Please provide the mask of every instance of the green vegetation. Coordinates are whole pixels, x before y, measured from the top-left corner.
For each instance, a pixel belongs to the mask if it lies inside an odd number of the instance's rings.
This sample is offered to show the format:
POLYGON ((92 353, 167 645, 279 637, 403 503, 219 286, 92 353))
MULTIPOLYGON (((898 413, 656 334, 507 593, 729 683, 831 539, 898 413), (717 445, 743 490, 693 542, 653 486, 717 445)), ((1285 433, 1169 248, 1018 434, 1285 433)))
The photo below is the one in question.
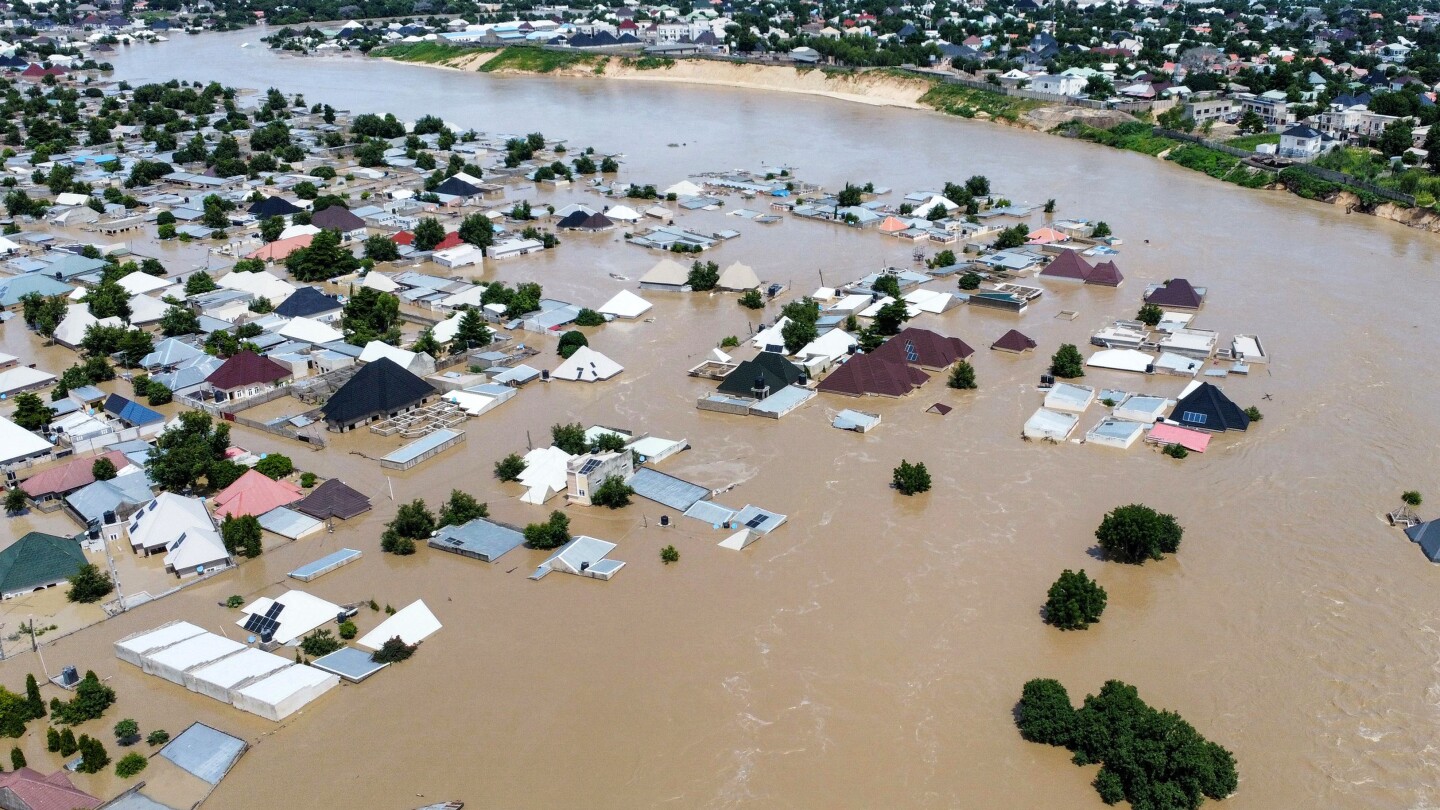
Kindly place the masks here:
POLYGON ((342 641, 334 636, 329 629, 322 628, 316 630, 302 639, 300 649, 305 655, 312 659, 322 657, 341 649, 344 645, 342 641))
POLYGON ((947 382, 949 388, 960 390, 972 390, 978 388, 974 367, 967 361, 961 360, 953 368, 947 382))
POLYGON ((81 735, 78 741, 78 748, 82 756, 82 760, 77 769, 80 773, 97 773, 110 763, 110 758, 100 741, 85 735, 81 735))
POLYGON ((1252 422, 1256 422, 1260 421, 1264 418, 1262 412, 1255 406, 1250 406, 1245 409, 1246 414, 1252 422))
POLYGON ((441 505, 438 515, 438 527, 464 524, 476 519, 488 517, 488 504, 479 502, 474 496, 457 489, 452 489, 449 498, 441 505))
POLYGON ((1148 560, 1162 560, 1165 554, 1177 552, 1184 531, 1174 517, 1140 504, 1131 504, 1115 508, 1104 517, 1095 535, 1108 560, 1132 564, 1142 564, 1148 560))
POLYGON ((1195 810, 1208 798, 1220 800, 1237 790, 1238 780, 1233 754, 1221 746, 1207 740, 1177 714, 1152 708, 1139 698, 1136 688, 1119 681, 1107 681, 1098 694, 1087 696, 1081 709, 1073 709, 1064 686, 1051 679, 1036 679, 1025 683, 1016 712, 1016 723, 1024 740, 1064 747, 1073 752, 1072 761, 1077 765, 1102 765, 1093 785, 1107 805, 1127 800, 1133 807, 1154 810, 1195 810))
POLYGON ((765 305, 765 301, 762 295, 758 289, 746 290, 739 298, 738 303, 743 307, 754 310, 762 309, 765 305))
POLYGON ((1129 122, 1118 125, 1110 129, 1101 129, 1078 122, 1071 122, 1056 128, 1060 134, 1094 142, 1099 144, 1155 156, 1169 149, 1179 146, 1182 142, 1174 139, 1155 135, 1151 125, 1141 122, 1129 122))
POLYGON ((347 619, 339 625, 338 631, 340 638, 347 640, 354 639, 358 633, 358 628, 353 622, 347 619))
POLYGON ((431 64, 445 64, 456 58, 476 53, 494 52, 495 48, 463 47, 433 42, 419 42, 390 45, 370 50, 370 55, 392 59, 398 61, 431 64))
POLYGON ((1224 145, 1249 152, 1253 152, 1258 145, 1265 144, 1278 144, 1280 140, 1280 133, 1262 133, 1237 137, 1225 141, 1224 145))
POLYGON ((495 475, 499 480, 508 482, 517 481, 526 468, 526 462, 519 454, 511 453, 495 463, 494 470, 495 475))
POLYGON ((1248 188, 1260 188, 1274 183, 1274 177, 1269 172, 1245 167, 1240 158, 1200 145, 1187 143, 1176 147, 1167 155, 1166 159, 1191 170, 1199 171, 1218 179, 1248 188))
POLYGON ((931 478, 927 468, 923 462, 911 463, 905 459, 892 472, 892 486, 901 493, 908 496, 926 492, 931 489, 931 478))
POLYGON ((620 63, 622 67, 631 68, 637 70, 645 70, 668 69, 674 66, 676 60, 666 57, 648 56, 637 58, 621 58, 620 63))
POLYGON ((588 340, 584 334, 578 331, 572 330, 564 333, 559 340, 557 348, 557 353, 563 358, 569 359, 580 347, 588 345, 588 340))
POLYGON ((1154 304, 1146 303, 1138 311, 1135 319, 1153 328, 1163 319, 1163 310, 1158 305, 1154 304))
POLYGON ((410 503, 401 505, 397 511, 396 517, 387 524, 381 536, 381 551, 402 556, 414 554, 416 550, 415 541, 427 539, 437 528, 437 519, 428 509, 423 499, 416 499, 410 503))
MULTIPOLYGON (((1046 105, 1042 102, 1030 99, 1009 96, 999 93, 952 84, 937 82, 932 88, 919 98, 919 102, 945 113, 973 119, 982 113, 992 118, 1010 122, 1014 122, 1030 111, 1046 105)), ((912 81, 915 77, 909 74, 899 74, 912 81)))
POLYGON ((381 647, 372 654, 372 661, 384 664, 397 663, 409 659, 418 648, 418 644, 408 645, 400 638, 396 636, 383 643, 381 647))
POLYGON ((1066 568, 1049 589, 1045 606, 1045 617, 1049 623, 1063 630, 1085 629, 1092 623, 1098 622, 1107 602, 1107 594, 1103 587, 1089 578, 1083 570, 1076 572, 1066 568))
POLYGON ((720 273, 718 265, 714 262, 703 262, 695 260, 688 274, 686 283, 693 291, 702 292, 713 290, 718 283, 720 273))
POLYGON ((149 733, 146 738, 147 745, 155 746, 162 745, 169 741, 170 737, 169 733, 162 729, 158 729, 149 733))
POLYGON ((67 599, 72 602, 85 603, 95 603, 114 590, 114 585, 108 573, 102 572, 96 565, 87 563, 78 570, 69 579, 70 587, 67 593, 67 599))
POLYGON ((1084 377, 1083 358, 1075 344, 1062 344, 1056 353, 1052 356, 1051 373, 1057 377, 1069 379, 1084 377))
POLYGON ((301 487, 305 489, 309 489, 314 487, 317 481, 317 475, 312 472, 302 472, 299 481, 301 487))
POLYGON ((1189 451, 1182 445, 1177 443, 1168 445, 1161 451, 1164 455, 1178 460, 1182 460, 1189 456, 1189 451))
POLYGON ((545 523, 533 523, 526 526, 523 532, 527 545, 533 548, 544 550, 558 548, 570 540, 568 517, 559 511, 553 511, 545 523))
POLYGON ((233 555, 241 555, 252 559, 263 554, 262 529, 257 517, 250 515, 237 516, 232 514, 225 516, 220 525, 220 533, 227 552, 233 555))
POLYGON ((575 319, 574 323, 579 326, 588 327, 601 326, 606 322, 604 316, 596 311, 588 308, 582 308, 575 319))
POLYGON ((148 758, 138 752, 131 752, 118 761, 115 768, 115 774, 122 778, 130 778, 145 770, 148 765, 148 758))
POLYGON ((592 66, 602 73, 606 58, 583 52, 563 52, 525 46, 511 46, 503 49, 496 55, 477 68, 478 71, 488 73, 502 71, 508 71, 532 73, 547 73, 566 68, 581 66, 592 66))
POLYGON ((601 485, 591 493, 591 503, 597 506, 602 506, 612 509, 618 509, 629 505, 631 497, 635 491, 618 475, 606 476, 601 485))
POLYGON ((7 489, 5 494, 4 503, 5 512, 10 516, 14 516, 26 511, 28 502, 26 494, 20 487, 16 486, 7 489))
POLYGON ((272 479, 277 480, 287 477, 294 472, 294 466, 292 460, 283 454, 275 453, 268 453, 254 466, 255 470, 272 479))
POLYGON ((1406 490, 1401 497, 1402 501, 1407 505, 1413 507, 1417 507, 1421 505, 1423 499, 1421 493, 1415 490, 1406 490))
POLYGON ((235 594, 228 597, 225 603, 225 607, 233 609, 237 609, 243 606, 244 600, 242 596, 238 594, 235 594))
POLYGON ((962 290, 973 291, 980 287, 982 279, 980 275, 972 271, 967 271, 958 279, 958 287, 962 290))
POLYGON ((663 547, 660 551, 661 562, 667 565, 673 563, 678 562, 680 558, 680 554, 673 544, 663 547))
POLYGON ((140 739, 140 731, 138 723, 134 719, 126 718, 116 723, 113 729, 114 734, 118 743, 123 746, 130 745, 136 742, 140 739))
MULTIPOLYGON (((71 726, 101 717, 106 709, 115 702, 116 695, 113 689, 103 684, 93 671, 88 671, 77 686, 73 698, 66 703, 52 697, 49 707, 53 721, 62 725, 71 726)), ((0 692, 0 707, 3 707, 4 692, 0 692)))

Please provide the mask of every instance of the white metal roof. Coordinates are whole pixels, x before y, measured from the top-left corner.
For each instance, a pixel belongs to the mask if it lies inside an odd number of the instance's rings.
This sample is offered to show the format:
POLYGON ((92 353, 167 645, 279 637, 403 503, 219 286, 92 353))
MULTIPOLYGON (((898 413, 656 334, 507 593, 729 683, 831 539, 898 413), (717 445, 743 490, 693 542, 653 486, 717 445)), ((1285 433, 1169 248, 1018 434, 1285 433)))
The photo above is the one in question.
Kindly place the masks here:
POLYGON ((416 644, 438 631, 443 626, 421 599, 417 600, 391 616, 356 642, 358 646, 373 650, 378 649, 389 639, 398 636, 407 644, 416 644))
POLYGON ((629 290, 622 290, 600 307, 597 311, 602 314, 610 314, 620 318, 635 318, 652 308, 652 304, 629 290))

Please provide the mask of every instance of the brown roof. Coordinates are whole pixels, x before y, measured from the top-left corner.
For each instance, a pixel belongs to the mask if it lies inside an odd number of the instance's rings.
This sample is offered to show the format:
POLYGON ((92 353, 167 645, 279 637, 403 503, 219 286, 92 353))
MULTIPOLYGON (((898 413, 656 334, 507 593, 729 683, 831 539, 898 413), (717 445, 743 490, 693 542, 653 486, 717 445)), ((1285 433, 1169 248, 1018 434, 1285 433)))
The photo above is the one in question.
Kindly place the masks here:
POLYGON ((317 487, 306 497, 294 505, 295 509, 312 517, 323 520, 333 517, 348 519, 369 510, 371 506, 370 499, 337 479, 328 479, 317 487))
POLYGON ((1170 280, 1146 296, 1145 302, 1165 307, 1198 309, 1203 302, 1203 297, 1198 292, 1186 279, 1176 278, 1170 280))
POLYGON ((934 369, 945 368, 973 354, 974 350, 958 338, 941 335, 929 330, 911 327, 903 330, 870 354, 890 361, 934 369))
POLYGON ((76 788, 61 770, 46 776, 35 770, 25 767, 12 772, 0 773, 0 789, 8 792, 32 810, 92 810, 102 804, 101 800, 76 788))
POLYGON ((852 357, 848 360, 817 386, 820 391, 855 396, 867 395, 902 396, 910 393, 929 379, 928 375, 911 366, 872 354, 860 354, 852 357))
POLYGON ((1073 279, 1082 281, 1087 280, 1092 270, 1091 266, 1080 257, 1077 251, 1067 250, 1062 252, 1040 272, 1041 276, 1048 277, 1073 279))
POLYGON ((1113 261, 1105 261, 1094 266, 1090 275, 1086 280, 1087 284, 1117 287, 1123 282, 1123 275, 1113 261))
POLYGON ((1017 330, 1012 329, 991 344, 991 349, 1019 353, 1036 348, 1037 345, 1035 341, 1017 330))
POLYGON ((220 390, 229 390, 257 383, 273 383, 290 376, 292 372, 284 366, 271 359, 261 356, 250 350, 246 350, 238 353, 227 360, 207 378, 207 382, 213 387, 220 390))
POLYGON ((311 225, 321 228, 340 231, 346 233, 364 228, 365 221, 343 206, 333 205, 312 214, 311 225))
POLYGON ((76 457, 62 464, 42 471, 22 482, 19 486, 32 498, 37 498, 47 495, 63 495, 95 482, 92 470, 95 461, 101 458, 108 458, 118 470, 130 465, 129 461, 120 451, 111 451, 97 456, 76 457))

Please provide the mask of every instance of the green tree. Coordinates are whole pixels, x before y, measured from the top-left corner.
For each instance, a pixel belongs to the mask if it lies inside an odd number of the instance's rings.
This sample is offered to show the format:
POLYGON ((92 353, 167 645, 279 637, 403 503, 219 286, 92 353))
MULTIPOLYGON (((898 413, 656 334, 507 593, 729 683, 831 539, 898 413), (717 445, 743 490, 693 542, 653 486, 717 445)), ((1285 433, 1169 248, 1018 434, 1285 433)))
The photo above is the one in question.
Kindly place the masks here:
POLYGON ((553 511, 545 523, 533 523, 526 526, 523 533, 526 542, 530 547, 543 550, 558 548, 570 541, 568 517, 559 511, 553 511))
POLYGON ((159 323, 161 333, 166 337, 172 337, 189 334, 197 334, 200 330, 198 316, 185 306, 173 305, 166 310, 159 323))
POLYGON ((891 274, 887 273, 879 276, 872 285, 872 290, 882 295, 897 299, 901 297, 902 293, 900 284, 898 278, 891 274))
POLYGON ((78 751, 78 743, 75 738, 73 731, 68 727, 61 730, 59 737, 60 738, 58 750, 62 757, 69 757, 78 751))
POLYGON ((909 496, 929 491, 931 487, 931 478, 926 467, 923 462, 911 463, 903 459, 900 465, 893 470, 892 479, 892 484, 894 488, 903 494, 909 496))
POLYGON ((140 737, 140 731, 138 723, 134 719, 126 718, 116 723, 113 730, 118 743, 123 746, 127 746, 139 741, 140 737))
MULTIPOLYGON (((974 175, 966 180, 965 186, 970 195, 974 197, 985 197, 989 195, 991 191, 991 187, 988 178, 982 175, 974 175)), ((957 199, 951 201, 960 202, 957 199)))
POLYGON ((703 262, 696 260, 692 265, 687 277, 687 285, 695 291, 701 292, 713 290, 717 286, 720 274, 718 265, 714 262, 703 262))
POLYGON ((1423 500, 1421 493, 1415 490, 1407 490, 1401 495, 1402 502, 1411 507, 1416 507, 1420 506, 1423 500))
POLYGON ((557 353, 562 357, 567 359, 572 355, 580 348, 588 345, 588 340, 584 334, 578 331, 572 330, 564 333, 560 338, 557 349, 557 353))
POLYGON ((26 510, 27 506, 27 501, 26 492, 17 486, 6 489, 4 507, 7 515, 12 516, 18 515, 26 510))
POLYGON ((121 336, 117 348, 122 364, 127 368, 134 368, 139 367, 144 358, 154 350, 153 340, 150 334, 140 329, 136 328, 124 331, 121 336))
POLYGON ((464 524, 476 519, 488 517, 488 504, 479 502, 474 496, 457 489, 452 489, 449 498, 440 508, 438 515, 438 527, 464 524))
POLYGON ((493 335, 485 324, 479 309, 467 309, 462 315, 451 344, 452 352, 467 351, 471 348, 483 347, 489 345, 493 339, 493 335))
POLYGON ((496 462, 494 469, 495 475, 499 480, 508 482, 517 481, 526 468, 526 461, 518 454, 512 453, 496 462))
POLYGON ((846 207, 857 206, 861 204, 863 200, 863 189, 860 187, 847 182, 844 187, 837 196, 837 202, 839 206, 846 207))
POLYGON ((583 426, 578 423, 560 424, 556 423, 551 429, 552 446, 572 455, 579 455, 588 451, 588 443, 583 426))
POLYGON ((72 602, 91 603, 98 601, 113 591, 114 585, 109 575, 93 564, 86 563, 69 578, 70 587, 67 593, 67 599, 72 602))
POLYGON ((1238 122, 1238 132, 1242 134, 1263 132, 1266 128, 1263 119, 1253 110, 1246 110, 1241 116, 1238 122))
POLYGON ((1089 578, 1083 570, 1076 572, 1066 568, 1049 590, 1045 608, 1046 621, 1063 630, 1085 629, 1092 623, 1098 622, 1106 605, 1107 597, 1105 589, 1089 578))
POLYGON ((1408 151, 1413 145, 1413 128, 1406 119, 1391 122, 1386 126, 1378 141, 1377 146, 1385 157, 1397 157, 1408 151))
POLYGON ((11 418, 18 425, 26 430, 35 431, 41 430, 50 424, 55 418, 55 410, 44 404, 40 397, 33 393, 26 392, 15 395, 14 400, 16 408, 11 418))
POLYGON ((147 735, 146 742, 152 746, 162 745, 170 739, 168 732, 164 730, 154 730, 147 735))
POLYGON ((102 280, 100 284, 89 290, 84 299, 91 314, 97 318, 115 317, 128 321, 131 311, 129 304, 130 294, 115 280, 102 280))
POLYGON ((967 271, 958 279, 958 285, 960 289, 970 291, 975 290, 979 288, 982 280, 980 275, 972 271, 967 271))
POLYGON ((267 243, 273 242, 279 239, 286 226, 284 218, 278 215, 263 219, 260 224, 260 232, 262 240, 267 243))
POLYGON ((277 480, 287 477, 294 472, 293 461, 287 456, 277 453, 268 453, 254 465, 254 469, 272 479, 277 480))
POLYGON ((353 345, 362 346, 374 340, 379 340, 393 345, 400 338, 399 321, 399 300, 396 296, 367 287, 362 287, 347 301, 343 309, 341 322, 347 341, 353 345))
POLYGON ((360 263, 351 251, 341 243, 341 233, 332 229, 324 229, 314 235, 309 245, 291 252, 285 259, 285 267, 297 280, 309 282, 326 280, 351 273, 359 269, 360 263))
POLYGON ((591 494, 591 501, 593 505, 606 507, 613 510, 628 506, 634 491, 619 475, 610 475, 605 478, 600 485, 591 494))
POLYGON ((787 352, 793 354, 818 338, 818 332, 815 320, 799 320, 791 318, 782 328, 781 335, 787 352))
POLYGON ((410 503, 401 505, 397 511, 396 517, 386 526, 396 532, 399 537, 415 540, 428 538, 437 528, 436 518, 428 509, 423 499, 416 499, 410 503))
POLYGON ((1084 377, 1083 360, 1077 347, 1073 344, 1062 344, 1052 358, 1051 373, 1058 377, 1069 379, 1084 377))
POLYGON ((411 347, 411 351, 418 353, 427 354, 433 358, 438 357, 441 353, 441 345, 434 335, 433 328, 428 327, 423 329, 415 342, 411 347))
POLYGON ((52 725, 46 729, 47 747, 47 751, 54 753, 59 753, 61 744, 60 733, 52 725))
POLYGON ((250 515, 237 516, 232 514, 226 516, 220 525, 220 534, 227 552, 233 555, 243 555, 250 558, 258 557, 263 551, 263 532, 257 517, 250 515))
POLYGON ((32 718, 38 719, 46 716, 45 706, 39 690, 38 682, 33 673, 27 673, 26 680, 26 701, 32 718))
POLYGON ((148 758, 138 752, 132 752, 127 754, 118 761, 115 768, 115 775, 121 778, 130 778, 145 770, 148 765, 148 758))
POLYGON ((604 316, 597 311, 587 308, 582 308, 576 317, 575 324, 579 326, 590 327, 601 326, 606 322, 604 316))
POLYGON ((967 361, 961 360, 953 368, 947 382, 949 388, 960 390, 972 390, 978 388, 974 367, 967 361))
POLYGON ((334 652, 345 646, 342 641, 334 636, 330 630, 321 628, 316 630, 302 639, 300 646, 301 651, 308 657, 312 659, 319 658, 334 652))
POLYGON ((994 250, 1004 250, 1016 248, 1025 245, 1029 238, 1029 227, 1022 223, 1000 231, 996 239, 992 244, 994 250))
MULTIPOLYGON (((115 691, 100 681, 93 671, 88 671, 76 687, 74 697, 68 702, 52 699, 50 709, 53 721, 63 725, 72 726, 101 717, 108 708, 115 702, 116 696, 115 691)), ((66 738, 62 733, 62 745, 66 738)))
POLYGON ((1163 319, 1163 311, 1158 305, 1146 303, 1139 309, 1135 319, 1153 328, 1163 319))
POLYGON ((26 759, 22 750, 17 746, 12 748, 10 755, 13 770, 19 770, 27 766, 26 759))
POLYGON ((877 332, 883 335, 894 335, 899 333, 905 321, 910 318, 906 303, 900 299, 896 299, 882 306, 877 312, 874 319, 874 326, 877 332))
POLYGON ((339 635, 341 639, 348 640, 354 639, 358 633, 358 628, 353 622, 348 619, 340 623, 338 630, 339 635))
POLYGON ((476 213, 467 216, 462 221, 457 233, 462 241, 480 248, 483 255, 487 253, 489 248, 493 245, 495 237, 494 227, 488 218, 482 214, 476 213))
POLYGON ((414 247, 420 251, 431 251, 446 237, 445 229, 437 219, 430 217, 421 218, 414 230, 414 247))
POLYGON ((1142 564, 1148 560, 1160 560, 1167 554, 1177 552, 1184 531, 1172 515, 1160 513, 1150 507, 1138 504, 1132 504, 1115 508, 1105 516, 1094 534, 1107 559, 1123 563, 1142 564))
POLYGON ((213 278, 205 270, 197 270, 187 278, 184 288, 186 296, 200 295, 219 289, 213 278))
MULTIPOLYGON (((156 439, 154 448, 147 457, 146 468, 150 479, 163 489, 176 493, 194 486, 217 464, 225 460, 224 453, 229 445, 229 426, 223 423, 215 425, 208 414, 202 411, 184 411, 179 416, 180 424, 163 432, 156 439)), ((212 475, 210 482, 212 486, 225 486, 216 481, 212 475)))
POLYGON ((1092 230, 1091 236, 1096 239, 1103 239, 1111 236, 1112 232, 1110 226, 1104 221, 1098 221, 1092 230))
POLYGON ((400 258, 399 246, 388 236, 381 234, 376 234, 368 237, 365 242, 365 256, 375 262, 383 262, 394 261, 400 258))
POLYGON ((383 643, 380 648, 372 654, 372 661, 383 664, 388 664, 401 662, 412 657, 418 646, 407 644, 400 638, 396 636, 383 643))
POLYGON ((680 554, 673 544, 664 547, 660 550, 661 562, 667 565, 673 563, 678 562, 680 558, 680 554))
POLYGON ((171 389, 159 382, 151 381, 146 388, 146 396, 148 404, 152 406, 158 406, 169 404, 173 398, 173 393, 171 389))
POLYGON ((94 479, 101 481, 107 481, 115 478, 118 473, 115 466, 114 462, 107 457, 102 456, 97 458, 92 465, 92 475, 94 479))
POLYGON ((110 762, 110 758, 101 742, 86 735, 81 735, 78 742, 78 747, 83 759, 76 770, 83 773, 98 773, 110 762))
POLYGON ((762 309, 765 305, 764 297, 758 289, 745 290, 737 301, 743 307, 754 310, 762 309))
POLYGON ((1016 713, 1016 721, 1023 739, 1032 742, 1068 747, 1073 738, 1077 721, 1076 712, 1063 685, 1053 679, 1033 679, 1024 684, 1016 713))

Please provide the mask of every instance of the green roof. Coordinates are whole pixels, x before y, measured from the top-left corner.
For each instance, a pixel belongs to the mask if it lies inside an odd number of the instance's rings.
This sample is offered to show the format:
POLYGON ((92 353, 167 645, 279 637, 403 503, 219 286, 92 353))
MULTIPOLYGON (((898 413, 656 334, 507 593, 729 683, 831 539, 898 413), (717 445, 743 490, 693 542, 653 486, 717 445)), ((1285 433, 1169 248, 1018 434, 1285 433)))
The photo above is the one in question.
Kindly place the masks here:
POLYGON ((73 539, 59 537, 39 532, 29 532, 0 553, 0 593, 13 593, 48 585, 68 578, 88 562, 78 543, 73 539))

